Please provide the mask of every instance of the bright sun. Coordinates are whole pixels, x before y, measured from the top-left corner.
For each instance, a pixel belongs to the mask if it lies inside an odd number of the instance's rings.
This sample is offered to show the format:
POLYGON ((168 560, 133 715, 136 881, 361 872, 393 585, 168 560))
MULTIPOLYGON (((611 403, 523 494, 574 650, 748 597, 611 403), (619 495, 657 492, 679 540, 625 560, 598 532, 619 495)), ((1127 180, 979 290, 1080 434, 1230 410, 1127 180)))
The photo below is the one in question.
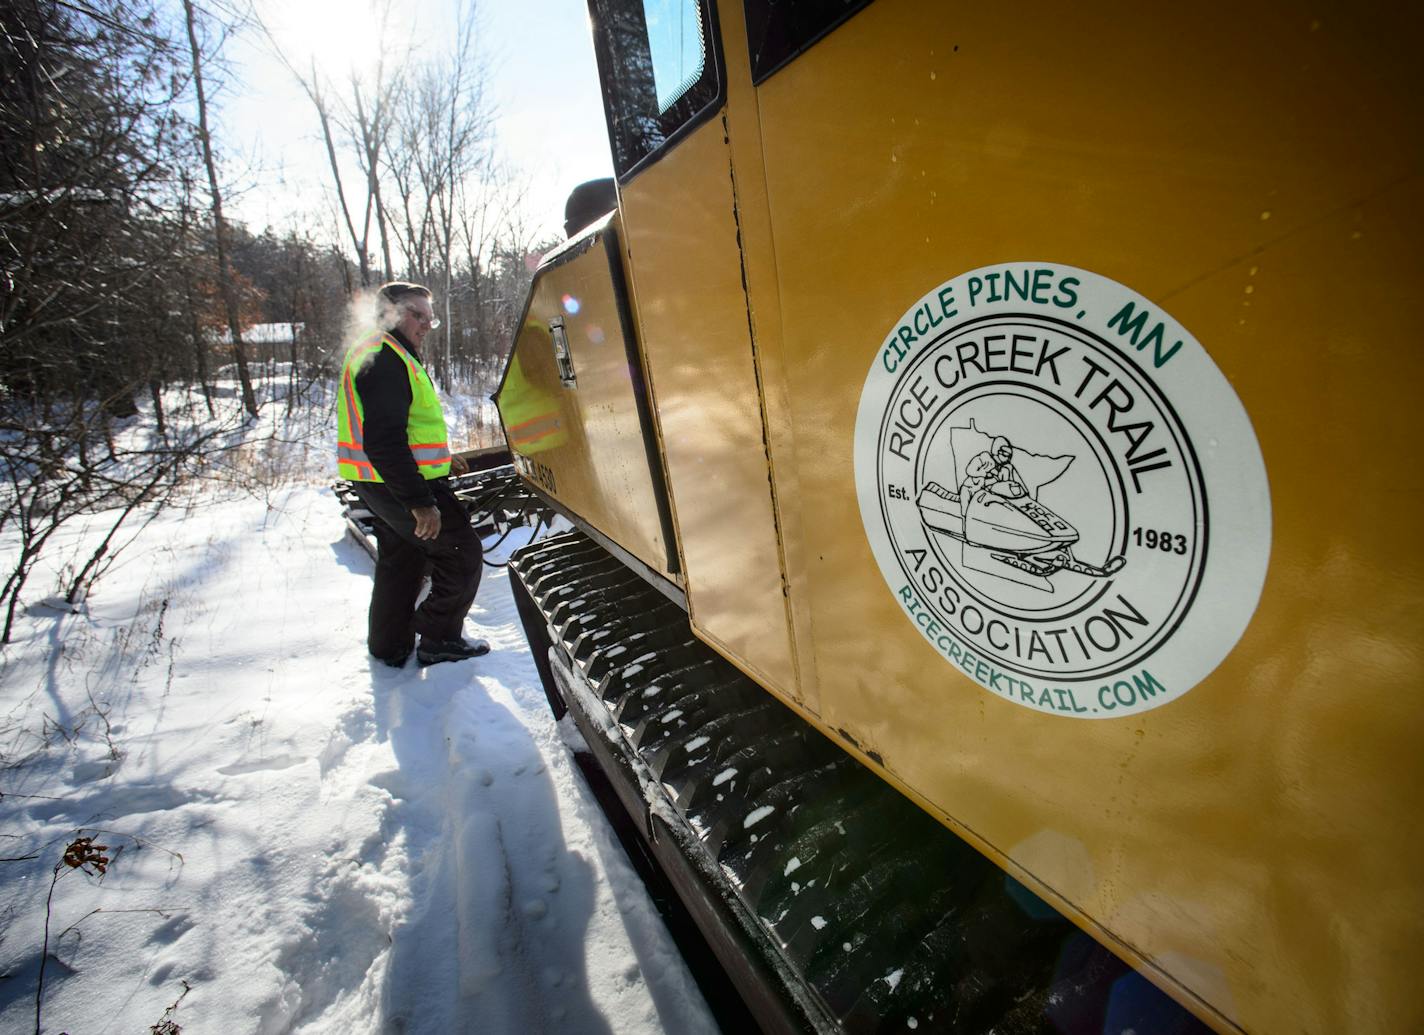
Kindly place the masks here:
MULTIPOLYGON (((376 59, 381 49, 381 26, 376 4, 366 0, 304 0, 298 3, 268 3, 265 15, 278 43, 289 59, 305 77, 314 63, 318 72, 329 79, 339 81, 347 79, 351 71, 374 70, 376 59)), ((405 19, 395 14, 387 31, 401 32, 405 19)))

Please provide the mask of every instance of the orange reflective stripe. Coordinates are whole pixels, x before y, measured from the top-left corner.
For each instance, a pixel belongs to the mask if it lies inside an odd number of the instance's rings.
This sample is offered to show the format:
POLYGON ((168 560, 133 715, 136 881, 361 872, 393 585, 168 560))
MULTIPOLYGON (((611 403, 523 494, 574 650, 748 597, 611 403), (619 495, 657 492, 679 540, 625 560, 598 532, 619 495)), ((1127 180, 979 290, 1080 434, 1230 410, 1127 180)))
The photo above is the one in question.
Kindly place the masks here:
POLYGON ((353 437, 360 441, 363 437, 363 423, 359 409, 357 405, 354 389, 354 377, 348 364, 345 373, 344 381, 348 397, 348 417, 352 423, 353 437))
POLYGON ((531 425, 544 421, 553 420, 557 420, 557 416, 552 414, 540 414, 514 425, 511 425, 509 429, 511 432, 518 431, 531 425))
POLYGON ((410 446, 412 454, 418 464, 427 465, 445 463, 449 462, 451 458, 449 450, 444 444, 430 446, 410 446))
POLYGON ((540 416, 524 422, 510 428, 510 442, 520 444, 533 442, 559 432, 561 426, 558 416, 540 416))

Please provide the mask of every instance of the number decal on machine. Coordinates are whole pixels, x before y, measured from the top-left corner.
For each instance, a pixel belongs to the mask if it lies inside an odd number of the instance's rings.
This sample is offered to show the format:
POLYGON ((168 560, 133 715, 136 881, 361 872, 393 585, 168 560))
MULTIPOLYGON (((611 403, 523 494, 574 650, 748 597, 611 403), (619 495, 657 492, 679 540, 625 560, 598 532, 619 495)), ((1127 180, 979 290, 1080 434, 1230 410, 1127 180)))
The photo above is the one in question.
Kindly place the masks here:
POLYGON ((1139 547, 1144 547, 1149 550, 1158 550, 1165 553, 1174 553, 1182 555, 1188 554, 1187 537, 1183 535, 1160 530, 1137 527, 1133 531, 1132 541, 1139 547))
POLYGON ((518 453, 514 453, 514 464, 519 473, 539 487, 553 495, 557 494, 557 484, 554 471, 547 465, 518 453))

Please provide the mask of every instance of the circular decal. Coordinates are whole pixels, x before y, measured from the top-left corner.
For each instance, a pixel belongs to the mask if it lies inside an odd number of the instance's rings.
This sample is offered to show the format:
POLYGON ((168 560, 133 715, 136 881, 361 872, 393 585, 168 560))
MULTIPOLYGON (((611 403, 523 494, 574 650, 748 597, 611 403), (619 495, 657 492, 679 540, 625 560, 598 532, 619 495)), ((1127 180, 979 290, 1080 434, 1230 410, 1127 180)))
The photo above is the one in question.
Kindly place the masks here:
POLYGON ((878 349, 863 389, 855 430, 855 475, 862 520, 880 569, 905 616, 944 658, 986 689, 1027 708, 1082 718, 1117 718, 1156 707, 1183 695, 1208 675, 1235 646, 1256 608, 1270 555, 1270 500, 1264 465, 1253 429, 1236 394, 1200 344, 1165 311, 1122 285, 1079 268, 1025 262, 973 270, 932 289, 907 311, 878 349))

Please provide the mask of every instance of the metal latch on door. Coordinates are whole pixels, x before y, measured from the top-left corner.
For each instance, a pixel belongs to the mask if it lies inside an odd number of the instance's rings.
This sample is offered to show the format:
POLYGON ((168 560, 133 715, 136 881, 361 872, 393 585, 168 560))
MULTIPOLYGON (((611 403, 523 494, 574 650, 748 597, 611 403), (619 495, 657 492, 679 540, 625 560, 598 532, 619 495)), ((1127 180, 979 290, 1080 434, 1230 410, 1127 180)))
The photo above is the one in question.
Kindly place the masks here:
POLYGON ((549 321, 554 353, 561 381, 565 387, 576 388, 576 376, 563 317, 554 317, 549 321))

